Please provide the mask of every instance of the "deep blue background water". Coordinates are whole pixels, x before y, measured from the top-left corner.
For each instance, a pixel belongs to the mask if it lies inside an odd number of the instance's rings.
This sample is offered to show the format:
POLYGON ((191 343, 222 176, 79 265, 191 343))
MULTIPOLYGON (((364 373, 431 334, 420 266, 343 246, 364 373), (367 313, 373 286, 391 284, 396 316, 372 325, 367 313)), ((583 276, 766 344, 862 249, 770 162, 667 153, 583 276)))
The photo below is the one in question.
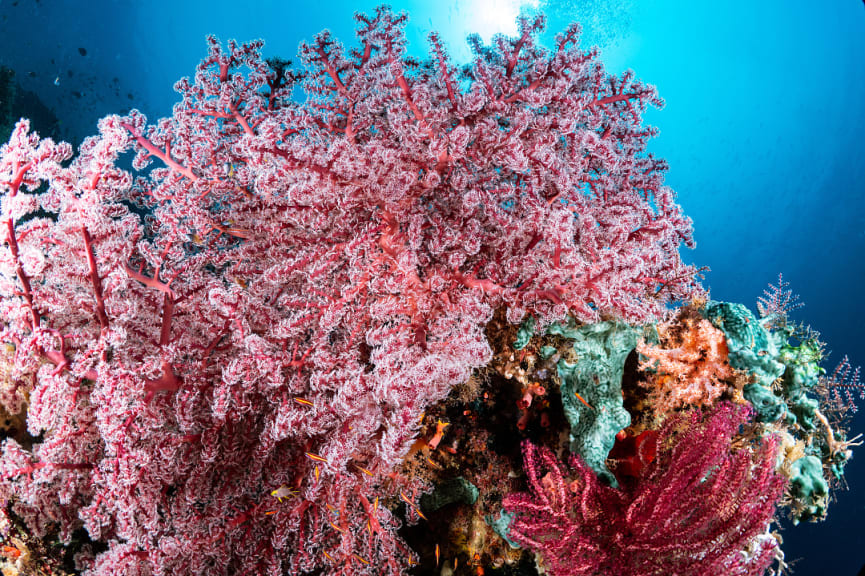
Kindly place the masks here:
MULTIPOLYGON (((549 15, 549 38, 572 20, 583 21, 585 45, 598 45, 608 69, 616 73, 632 67, 640 78, 657 85, 668 105, 646 116, 662 133, 649 147, 671 163, 668 181, 677 191, 683 208, 694 220, 697 249, 684 254, 685 259, 711 268, 705 282, 714 298, 751 304, 781 272, 807 306, 792 315, 820 331, 832 352, 829 369, 846 353, 854 365, 865 364, 865 293, 865 6, 861 0, 732 0, 686 4, 680 0, 566 1, 535 4, 549 15)), ((97 118, 136 106, 152 120, 168 114, 176 99, 171 86, 180 76, 191 75, 205 52, 205 35, 241 40, 266 39, 265 55, 295 58, 298 44, 327 26, 342 41, 353 42, 353 10, 371 10, 378 1, 260 1, 241 8, 238 2, 129 1, 0 0, 0 64, 14 68, 23 87, 37 93, 61 120, 60 130, 73 143, 94 132, 97 118)), ((851 491, 838 493, 826 523, 784 529, 785 550, 798 575, 854 575, 865 562, 865 446, 846 469, 851 491)), ((411 12, 408 34, 411 54, 425 56, 429 30, 440 30, 457 62, 470 57, 463 38, 477 30, 487 39, 494 32, 513 32, 520 1, 501 0, 392 1, 393 6, 411 12)), ((853 431, 865 431, 865 412, 861 410, 853 431)))

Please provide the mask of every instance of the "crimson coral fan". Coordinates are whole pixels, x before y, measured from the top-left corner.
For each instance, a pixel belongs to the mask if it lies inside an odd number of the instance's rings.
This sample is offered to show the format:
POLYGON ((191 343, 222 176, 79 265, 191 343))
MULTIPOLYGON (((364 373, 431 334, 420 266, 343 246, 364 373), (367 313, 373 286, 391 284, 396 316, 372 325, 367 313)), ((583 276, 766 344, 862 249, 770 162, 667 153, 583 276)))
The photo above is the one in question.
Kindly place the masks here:
POLYGON ((360 49, 348 53, 325 32, 301 48, 303 71, 260 58, 261 42, 222 47, 214 40, 193 81, 182 79, 173 116, 149 126, 141 113, 106 117, 70 164, 71 147, 40 139, 20 122, 0 157, 4 248, 0 253, 1 341, 15 348, 7 393, 28 400, 31 446, 5 440, 0 471, 0 504, 8 504, 39 535, 58 529, 63 540, 81 526, 108 550, 78 561, 97 575, 255 573, 399 574, 412 562, 412 554, 395 535, 397 498, 414 503, 425 486, 393 472, 417 436, 419 414, 491 357, 482 329, 496 308, 505 307, 512 323, 531 313, 544 323, 570 314, 584 322, 611 315, 635 322, 656 318, 670 300, 687 298, 696 288, 693 268, 681 264, 679 242, 691 243, 690 226, 662 179, 667 165, 644 151, 653 130, 640 124, 647 104, 661 105, 654 89, 633 78, 607 75, 593 53, 578 50, 578 26, 564 31, 550 54, 534 41, 544 20, 520 20, 520 36, 484 46, 472 38, 476 61, 458 74, 433 34, 431 61, 422 64, 405 57, 404 17, 379 8, 372 17, 358 16, 360 49), (139 171, 154 159, 161 165, 138 179, 115 165, 119 154, 134 150, 139 171), (289 99, 299 82, 308 96, 302 104, 289 99))
POLYGON ((525 468, 532 492, 511 494, 502 502, 507 513, 514 516, 509 525, 508 538, 540 554, 544 566, 555 576, 606 575, 615 576, 654 575, 701 576, 707 574, 762 576, 778 554, 777 541, 767 533, 776 505, 784 492, 785 478, 775 471, 777 440, 774 436, 760 440, 732 442, 740 426, 747 422, 749 411, 744 407, 722 402, 709 412, 696 410, 671 416, 657 435, 658 454, 632 486, 620 490, 603 484, 591 469, 577 457, 571 456, 570 464, 575 475, 573 480, 549 449, 524 443, 525 468))

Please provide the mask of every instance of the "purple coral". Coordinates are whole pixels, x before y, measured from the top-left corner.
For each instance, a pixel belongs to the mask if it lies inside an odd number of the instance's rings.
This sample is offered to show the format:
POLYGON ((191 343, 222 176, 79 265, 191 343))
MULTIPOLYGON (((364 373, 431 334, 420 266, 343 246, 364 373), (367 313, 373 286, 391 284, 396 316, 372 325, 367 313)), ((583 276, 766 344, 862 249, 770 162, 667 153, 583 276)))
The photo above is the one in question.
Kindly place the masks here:
POLYGON ((711 411, 696 410, 672 416, 658 433, 658 455, 632 487, 620 490, 603 484, 589 467, 572 455, 569 472, 548 448, 524 444, 525 467, 531 492, 510 494, 504 501, 505 511, 514 516, 509 526, 509 539, 538 553, 551 574, 572 576, 602 574, 614 576, 654 575, 700 576, 711 574, 762 576, 778 551, 776 541, 767 531, 784 487, 784 478, 775 471, 777 441, 773 436, 759 440, 734 438, 740 426, 748 420, 748 409, 722 402, 711 411))

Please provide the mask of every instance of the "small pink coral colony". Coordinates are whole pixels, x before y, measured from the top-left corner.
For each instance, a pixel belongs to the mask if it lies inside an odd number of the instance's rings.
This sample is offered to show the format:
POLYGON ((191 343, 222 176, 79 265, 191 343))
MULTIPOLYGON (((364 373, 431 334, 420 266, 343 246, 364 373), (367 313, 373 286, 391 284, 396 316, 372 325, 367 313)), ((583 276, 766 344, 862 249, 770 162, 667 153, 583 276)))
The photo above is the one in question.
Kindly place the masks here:
POLYGON ((22 119, 0 151, 0 343, 0 404, 8 420, 0 465, 0 534, 18 568, 39 543, 58 538, 65 568, 93 575, 245 574, 402 574, 448 563, 456 573, 477 574, 531 560, 564 574, 685 574, 760 573, 777 550, 767 528, 784 487, 775 468, 781 441, 774 435, 739 430, 755 413, 744 407, 742 374, 715 318, 693 319, 639 345, 644 358, 586 384, 565 368, 590 361, 575 343, 597 347, 599 358, 636 358, 636 338, 616 357, 603 347, 637 326, 668 318, 667 304, 702 297, 695 269, 682 263, 677 248, 692 244, 690 223, 663 182, 666 164, 644 149, 654 130, 642 124, 641 113, 662 100, 631 73, 607 75, 594 52, 579 50, 576 24, 557 37, 551 51, 536 41, 545 20, 523 18, 516 38, 497 37, 490 46, 470 37, 475 59, 457 68, 434 33, 427 62, 407 57, 403 16, 382 8, 358 17, 358 47, 348 51, 325 31, 300 48, 302 68, 260 57, 261 42, 223 46, 214 39, 195 76, 175 84, 181 98, 170 117, 149 125, 141 113, 105 117, 79 150, 39 138, 22 119), (557 463, 549 447, 602 410, 615 403, 628 422, 590 424, 608 439, 585 449, 602 450, 591 470, 575 454, 568 469, 557 463), (608 462, 621 487, 606 485, 595 474, 617 436, 621 441, 608 462), (520 441, 526 438, 527 482, 520 483, 520 441), (452 486, 464 499, 443 495, 441 486, 452 486), (132 152, 135 175, 123 168, 132 152))

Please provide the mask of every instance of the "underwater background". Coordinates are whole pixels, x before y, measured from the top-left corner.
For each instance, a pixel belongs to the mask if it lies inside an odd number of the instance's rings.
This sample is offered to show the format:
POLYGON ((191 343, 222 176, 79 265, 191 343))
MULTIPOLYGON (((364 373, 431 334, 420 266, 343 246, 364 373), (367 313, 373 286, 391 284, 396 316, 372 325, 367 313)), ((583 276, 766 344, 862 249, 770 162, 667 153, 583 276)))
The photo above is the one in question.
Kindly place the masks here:
MULTIPOLYGON (((684 3, 672 0, 527 2, 482 0, 400 1, 390 4, 411 14, 407 31, 411 56, 426 57, 428 31, 439 30, 458 64, 471 58, 464 36, 476 31, 487 41, 493 33, 515 33, 514 21, 520 10, 540 10, 548 15, 547 40, 573 20, 584 25, 583 46, 598 45, 604 65, 614 74, 632 68, 638 77, 658 87, 667 107, 646 113, 646 121, 661 130, 648 149, 671 164, 666 182, 675 189, 684 212, 693 219, 697 249, 683 252, 684 261, 711 268, 703 281, 714 299, 753 304, 779 272, 807 306, 792 313, 792 319, 806 321, 828 342, 832 353, 824 366, 830 370, 847 354, 854 367, 865 363, 865 262, 865 5, 859 0, 804 1, 779 0, 684 3)), ((225 2, 0 0, 0 66, 12 69, 28 108, 17 114, 32 116, 36 131, 77 144, 95 131, 98 118, 137 107, 152 119, 168 115, 177 97, 171 87, 180 77, 190 75, 206 52, 205 35, 242 41, 264 38, 264 55, 296 59, 298 42, 326 28, 345 41, 353 37, 353 11, 371 11, 380 1, 309 1, 225 2), (36 95, 45 108, 39 108, 28 92, 36 95)), ((837 492, 826 522, 792 527, 782 520, 785 553, 796 575, 854 575, 865 563, 865 448, 859 448, 845 471, 850 490, 837 492)), ((865 412, 858 413, 851 427, 852 435, 865 431, 865 412)))

